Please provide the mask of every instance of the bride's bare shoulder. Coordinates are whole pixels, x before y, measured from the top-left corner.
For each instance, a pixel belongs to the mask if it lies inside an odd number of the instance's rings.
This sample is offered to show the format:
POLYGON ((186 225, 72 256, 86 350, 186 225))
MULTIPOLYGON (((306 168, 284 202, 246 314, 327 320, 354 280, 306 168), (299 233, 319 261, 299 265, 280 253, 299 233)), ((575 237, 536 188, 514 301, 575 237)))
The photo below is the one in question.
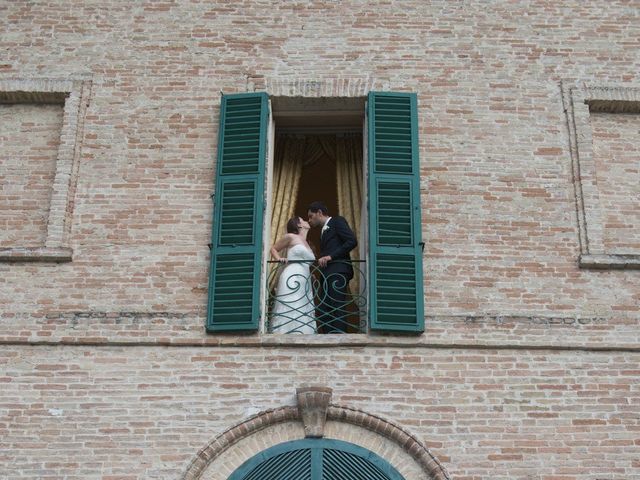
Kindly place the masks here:
POLYGON ((291 235, 291 237, 289 237, 289 245, 290 247, 302 244, 302 242, 298 236, 294 234, 288 234, 286 235, 291 235))

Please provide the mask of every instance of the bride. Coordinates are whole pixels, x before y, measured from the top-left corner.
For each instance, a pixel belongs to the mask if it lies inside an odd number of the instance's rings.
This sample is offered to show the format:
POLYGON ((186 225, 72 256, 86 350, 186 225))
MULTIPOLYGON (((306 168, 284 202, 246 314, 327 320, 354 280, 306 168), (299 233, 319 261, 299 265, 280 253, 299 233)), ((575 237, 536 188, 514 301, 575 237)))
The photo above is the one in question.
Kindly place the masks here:
POLYGON ((275 295, 271 321, 272 333, 288 333, 311 334, 316 333, 315 310, 309 264, 316 259, 306 239, 310 228, 309 223, 300 217, 292 217, 287 223, 287 234, 281 238, 271 247, 270 251, 273 258, 286 266, 280 275, 275 295), (279 254, 287 248, 287 256, 283 257, 279 254))

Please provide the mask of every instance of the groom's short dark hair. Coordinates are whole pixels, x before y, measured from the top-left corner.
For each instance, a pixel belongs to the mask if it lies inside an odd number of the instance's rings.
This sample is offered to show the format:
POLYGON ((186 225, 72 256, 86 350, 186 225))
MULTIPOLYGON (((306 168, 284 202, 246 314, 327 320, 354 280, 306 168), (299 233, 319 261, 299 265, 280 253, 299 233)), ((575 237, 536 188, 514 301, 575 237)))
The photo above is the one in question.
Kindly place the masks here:
POLYGON ((308 210, 314 213, 318 212, 318 211, 322 212, 323 215, 327 216, 328 214, 328 209, 324 203, 320 201, 314 201, 309 205, 308 210))

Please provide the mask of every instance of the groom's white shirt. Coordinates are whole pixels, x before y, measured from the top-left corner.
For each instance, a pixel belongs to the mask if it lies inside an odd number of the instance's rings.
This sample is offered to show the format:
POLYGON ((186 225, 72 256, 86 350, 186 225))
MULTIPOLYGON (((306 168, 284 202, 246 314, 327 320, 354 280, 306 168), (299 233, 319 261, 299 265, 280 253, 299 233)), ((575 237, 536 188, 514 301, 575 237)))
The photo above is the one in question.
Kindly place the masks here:
POLYGON ((333 217, 328 217, 323 226, 321 232, 321 237, 328 228, 329 228, 328 223, 331 219, 333 217))

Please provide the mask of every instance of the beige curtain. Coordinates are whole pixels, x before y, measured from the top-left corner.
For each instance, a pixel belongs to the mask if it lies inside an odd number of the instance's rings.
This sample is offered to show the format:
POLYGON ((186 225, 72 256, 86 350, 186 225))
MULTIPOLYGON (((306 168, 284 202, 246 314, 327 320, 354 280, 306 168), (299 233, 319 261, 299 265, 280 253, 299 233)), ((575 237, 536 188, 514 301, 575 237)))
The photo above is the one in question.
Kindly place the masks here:
POLYGON ((277 154, 274 160, 273 183, 273 197, 271 215, 271 246, 286 233, 286 223, 293 215, 299 186, 306 142, 305 137, 285 136, 279 136, 275 150, 277 154))
MULTIPOLYGON (((335 147, 338 205, 339 214, 345 218, 354 231, 356 238, 360 239, 363 184, 363 175, 362 164, 363 160, 362 147, 362 138, 359 134, 350 136, 340 136, 336 138, 335 147)), ((360 282, 361 276, 358 272, 365 273, 360 263, 355 263, 354 267, 356 271, 350 285, 352 292, 356 294, 360 293, 360 282)), ((359 260, 359 248, 351 251, 351 258, 355 261, 359 260)))
MULTIPOLYGON (((306 142, 305 137, 287 136, 278 136, 276 142, 272 187, 273 196, 271 210, 271 216, 270 247, 286 233, 286 222, 294 215, 295 203, 298 192, 306 142)), ((272 275, 270 270, 268 282, 270 290, 274 288, 278 280, 278 275, 272 275)))
MULTIPOLYGON (((359 239, 361 215, 363 184, 362 159, 362 136, 348 136, 338 137, 336 141, 336 163, 337 185, 339 215, 345 217, 352 229, 359 239)), ((357 255, 357 251, 353 251, 352 256, 357 255)))

